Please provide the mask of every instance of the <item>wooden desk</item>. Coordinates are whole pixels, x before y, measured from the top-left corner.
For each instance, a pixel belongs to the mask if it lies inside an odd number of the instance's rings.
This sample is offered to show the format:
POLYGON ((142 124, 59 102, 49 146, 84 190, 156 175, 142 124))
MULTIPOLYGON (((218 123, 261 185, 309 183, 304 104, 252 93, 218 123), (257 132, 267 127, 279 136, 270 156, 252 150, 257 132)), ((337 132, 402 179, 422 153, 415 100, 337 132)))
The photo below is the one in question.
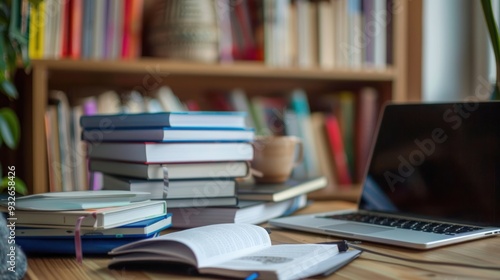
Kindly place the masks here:
MULTIPOLYGON (((500 279, 500 271, 464 268, 453 266, 443 266, 411 263, 371 254, 365 252, 359 258, 329 277, 324 279, 442 279, 500 279)), ((67 279, 71 280, 84 279, 209 279, 216 278, 191 277, 178 274, 174 274, 164 271, 147 271, 111 270, 107 269, 108 258, 104 257, 95 258, 85 257, 82 265, 77 264, 73 256, 66 257, 52 257, 48 258, 34 257, 29 258, 29 269, 26 276, 27 279, 67 279)), ((369 249, 375 250, 393 255, 425 260, 467 263, 477 265, 500 266, 500 238, 493 237, 426 251, 419 251, 381 245, 373 243, 365 243, 361 245, 369 249)), ((337 240, 335 238, 314 234, 305 233, 273 228, 271 236, 274 244, 287 243, 312 243, 337 240)), ((353 208, 355 204, 344 202, 330 202, 324 201, 315 203, 298 213, 306 213, 349 208, 353 208)))

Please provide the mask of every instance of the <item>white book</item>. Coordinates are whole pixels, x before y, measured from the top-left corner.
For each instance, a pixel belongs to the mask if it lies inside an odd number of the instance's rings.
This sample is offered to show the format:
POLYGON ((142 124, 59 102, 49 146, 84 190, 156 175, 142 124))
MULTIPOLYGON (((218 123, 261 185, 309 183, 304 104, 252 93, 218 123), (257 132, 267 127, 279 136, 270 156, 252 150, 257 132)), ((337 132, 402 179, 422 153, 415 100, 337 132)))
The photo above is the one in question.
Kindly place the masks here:
POLYGON ((105 32, 106 28, 105 27, 106 9, 107 1, 96 1, 93 7, 92 16, 92 41, 93 43, 91 47, 91 58, 96 59, 103 59, 105 51, 105 37, 106 33, 105 32))
POLYGON ((375 15, 375 20, 376 22, 375 27, 374 38, 375 42, 374 47, 374 68, 382 68, 386 67, 387 55, 387 44, 386 40, 387 32, 387 19, 386 0, 374 0, 375 8, 374 7, 375 15))
POLYGON ((109 6, 110 5, 106 28, 107 36, 106 40, 108 40, 106 45, 107 47, 106 58, 114 60, 120 58, 123 36, 123 25, 124 5, 124 1, 120 0, 110 0, 109 6))
POLYGON ((18 210, 14 213, 17 219, 15 225, 31 227, 50 227, 69 228, 73 229, 76 225, 80 217, 86 217, 82 220, 81 229, 105 229, 112 228, 139 221, 146 219, 157 217, 167 214, 167 205, 165 201, 157 201, 151 201, 137 202, 122 206, 84 210, 60 211, 18 210))
POLYGON ((58 125, 59 151, 60 159, 54 159, 53 166, 60 172, 62 181, 62 188, 65 192, 77 189, 74 184, 75 168, 77 168, 77 163, 71 154, 75 150, 70 140, 71 129, 70 120, 71 109, 69 103, 66 93, 62 91, 53 90, 49 92, 49 98, 57 107, 57 123, 58 125))
POLYGON ((162 166, 165 166, 168 170, 169 179, 189 179, 212 178, 229 178, 244 177, 248 175, 249 171, 249 165, 246 161, 223 162, 201 162, 152 164, 101 160, 94 159, 89 162, 89 169, 92 171, 106 173, 114 175, 132 177, 146 179, 163 179, 164 176, 162 166))
POLYGON ((304 208, 307 204, 307 195, 299 195, 299 196, 279 202, 259 201, 239 200, 238 205, 230 207, 207 207, 202 209, 192 208, 169 208, 169 212, 173 214, 172 225, 175 228, 191 228, 213 224, 230 223, 260 224, 274 218, 291 215, 298 210, 304 208))
POLYGON ((333 30, 337 30, 334 23, 334 17, 332 14, 332 7, 333 3, 326 1, 321 1, 317 3, 318 7, 318 14, 317 18, 318 22, 318 41, 319 39, 318 48, 318 60, 320 68, 328 69, 333 68, 334 64, 334 51, 336 47, 333 40, 335 40, 333 30))
POLYGON ((110 263, 110 268, 129 262, 178 262, 193 266, 201 273, 211 274, 233 278, 244 278, 257 273, 259 279, 300 279, 323 273, 358 256, 360 252, 356 250, 340 253, 337 245, 327 244, 290 244, 272 245, 268 232, 263 228, 255 225, 241 224, 221 224, 219 225, 211 225, 167 234, 159 237, 127 244, 114 249, 110 253, 113 257, 110 263))
POLYGON ((310 23, 311 25, 310 15, 310 7, 312 3, 306 0, 301 0, 296 2, 297 14, 297 18, 296 23, 298 31, 297 42, 298 49, 297 52, 297 61, 299 67, 311 67, 313 64, 312 56, 310 48, 311 48, 312 37, 310 23))
POLYGON ((175 199, 201 197, 227 197, 236 195, 236 184, 234 179, 215 178, 186 180, 169 180, 168 190, 166 190, 163 179, 147 180, 113 176, 107 174, 103 174, 103 190, 120 190, 138 192, 145 192, 150 193, 149 198, 152 199, 175 199))
POLYGON ((9 206, 13 206, 17 210, 58 211, 71 210, 79 210, 108 207, 123 206, 129 205, 133 202, 136 202, 148 200, 148 193, 142 192, 121 191, 117 190, 112 190, 108 191, 75 191, 53 192, 29 195, 16 198, 15 206, 7 199, 0 200, 0 206, 4 206, 9 211, 13 210, 9 206))
POLYGON ((249 143, 220 143, 216 142, 210 143, 136 143, 97 142, 88 144, 88 157, 92 159, 101 159, 116 160, 148 163, 199 162, 222 161, 244 161, 253 159, 253 146, 249 143))
POLYGON ((337 49, 335 60, 335 67, 344 68, 349 66, 349 52, 350 50, 349 45, 348 22, 348 0, 334 0, 335 4, 335 25, 336 35, 335 42, 337 49))

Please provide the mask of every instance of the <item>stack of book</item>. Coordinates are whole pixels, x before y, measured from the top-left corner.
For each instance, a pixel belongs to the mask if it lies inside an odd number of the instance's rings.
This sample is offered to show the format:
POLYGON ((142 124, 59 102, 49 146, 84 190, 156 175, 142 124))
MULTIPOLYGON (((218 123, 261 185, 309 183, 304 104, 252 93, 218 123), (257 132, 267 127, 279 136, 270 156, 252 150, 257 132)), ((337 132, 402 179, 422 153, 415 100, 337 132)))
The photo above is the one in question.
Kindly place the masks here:
POLYGON ((16 198, 15 207, 8 198, 0 201, 0 208, 12 226, 11 231, 15 233, 15 242, 27 253, 77 254, 80 258, 82 254, 105 254, 114 248, 128 243, 158 236, 161 231, 171 226, 171 214, 167 214, 166 201, 152 201, 148 199, 148 193, 138 192, 110 191, 72 191, 68 192, 60 192, 44 193, 16 198))
POLYGON ((88 145, 89 168, 91 172, 99 172, 103 174, 103 190, 124 190, 150 192, 150 199, 167 200, 169 210, 180 208, 198 211, 203 208, 215 206, 236 206, 237 202, 235 178, 247 176, 249 172, 248 161, 252 160, 254 131, 245 126, 245 113, 235 112, 165 112, 159 113, 104 115, 82 116, 80 123, 83 129, 82 137, 88 145))
POLYGON ((289 215, 306 206, 308 202, 307 197, 308 193, 321 189, 327 186, 327 179, 323 176, 305 179, 290 179, 282 183, 258 184, 254 183, 253 180, 242 180, 238 182, 237 193, 239 200, 238 205, 227 207, 207 207, 201 211, 198 209, 172 209, 168 210, 173 214, 172 219, 172 227, 181 228, 190 228, 214 224, 227 223, 238 223, 257 224, 265 222, 273 218, 289 215))

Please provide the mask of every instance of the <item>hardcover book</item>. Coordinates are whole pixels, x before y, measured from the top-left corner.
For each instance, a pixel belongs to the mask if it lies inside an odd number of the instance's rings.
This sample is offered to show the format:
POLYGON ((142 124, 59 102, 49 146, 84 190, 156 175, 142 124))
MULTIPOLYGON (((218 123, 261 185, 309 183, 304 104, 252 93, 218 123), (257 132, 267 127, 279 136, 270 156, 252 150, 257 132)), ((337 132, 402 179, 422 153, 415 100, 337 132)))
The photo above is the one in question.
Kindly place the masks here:
MULTIPOLYGON (((169 215, 125 225, 117 228, 98 231, 90 230, 81 230, 82 254, 106 254, 111 250, 117 247, 133 242, 150 238, 157 237, 161 231, 171 226, 171 215, 169 215)), ((75 254, 75 250, 74 231, 65 229, 41 228, 18 228, 16 231, 16 243, 21 246, 26 253, 75 254)))
POLYGON ((220 206, 229 207, 238 205, 238 199, 236 196, 230 197, 207 197, 203 195, 194 197, 181 199, 168 199, 168 203, 169 211, 176 208, 187 208, 191 210, 194 209, 200 209, 209 207, 220 206))
POLYGON ((113 141, 136 141, 173 142, 196 142, 215 141, 222 142, 226 141, 245 142, 253 141, 254 135, 253 129, 220 129, 198 128, 175 128, 161 127, 159 128, 121 129, 109 129, 104 131, 100 129, 87 129, 82 131, 82 139, 90 142, 113 141))
POLYGON ((244 161, 253 159, 253 146, 249 143, 234 143, 230 142, 226 143, 156 143, 147 142, 143 143, 138 142, 132 143, 110 142, 104 142, 102 143, 89 143, 88 148, 88 157, 91 159, 103 159, 147 163, 169 163, 192 162, 223 161, 244 161))
POLYGON ((80 119, 80 123, 83 128, 95 128, 104 130, 108 130, 118 128, 134 128, 157 127, 199 127, 222 128, 245 128, 245 112, 215 112, 205 111, 191 112, 173 112, 151 113, 125 114, 84 116, 80 119))
POLYGON ((190 179, 213 178, 229 178, 244 177, 249 174, 249 164, 244 161, 214 162, 199 162, 177 163, 153 164, 114 161, 94 159, 90 161, 90 170, 115 175, 132 177, 146 179, 163 179, 164 176, 162 166, 165 166, 168 170, 169 179, 190 179))
POLYGON ((239 184, 237 190, 239 198, 245 200, 281 201, 303 194, 307 193, 326 187, 328 183, 326 177, 320 176, 322 177, 318 177, 307 179, 290 179, 283 183, 269 184, 257 183, 259 184, 251 183, 243 183, 239 184))
POLYGON ((229 223, 236 223, 257 224, 262 223, 274 218, 291 215, 298 210, 304 208, 307 204, 307 195, 300 195, 293 198, 278 202, 239 200, 237 206, 227 207, 184 208, 169 208, 169 212, 173 214, 172 221, 172 227, 179 228, 190 228, 214 224, 229 223))
MULTIPOLYGON (((76 210, 91 209, 107 207, 122 206, 129 205, 134 202, 145 201, 149 199, 149 194, 145 192, 138 192, 118 190, 110 190, 106 191, 78 191, 56 192, 51 192, 17 197, 15 201, 15 206, 16 210, 28 210, 51 211, 76 210)), ((12 201, 7 198, 0 200, 0 206, 8 207, 14 202, 12 201)))
POLYGON ((14 213, 17 219, 16 225, 28 227, 51 227, 68 228, 73 229, 80 217, 86 217, 82 220, 81 229, 91 229, 98 230, 112 228, 139 221, 165 215, 167 212, 167 205, 165 201, 145 201, 133 203, 129 205, 105 208, 83 210, 65 211, 53 211, 19 210, 14 213))
MULTIPOLYGON (((168 212, 168 214, 153 218, 127 224, 114 228, 100 230, 86 229, 81 230, 80 233, 82 237, 88 236, 89 237, 105 237, 109 238, 132 237, 150 237, 156 233, 171 226, 172 222, 172 214, 168 212)), ((50 237, 54 238, 59 237, 74 237, 75 234, 75 230, 64 229, 60 228, 49 228, 27 227, 16 227, 16 237, 50 237)))
POLYGON ((166 190, 163 179, 148 180, 114 176, 107 174, 103 174, 103 190, 114 190, 137 191, 150 193, 149 198, 152 199, 175 199, 199 197, 219 197, 236 196, 236 185, 234 179, 213 178, 203 179, 197 179, 173 180, 169 180, 168 190, 166 190))

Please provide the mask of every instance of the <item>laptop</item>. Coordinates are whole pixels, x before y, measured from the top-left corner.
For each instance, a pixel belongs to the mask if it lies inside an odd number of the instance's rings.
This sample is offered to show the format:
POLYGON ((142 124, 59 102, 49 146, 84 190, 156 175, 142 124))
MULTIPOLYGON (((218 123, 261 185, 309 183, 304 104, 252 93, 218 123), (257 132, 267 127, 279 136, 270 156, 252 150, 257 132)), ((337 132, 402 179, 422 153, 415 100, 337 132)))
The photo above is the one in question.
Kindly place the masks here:
POLYGON ((500 234, 500 102, 461 102, 451 103, 388 104, 384 108, 378 124, 376 136, 372 145, 370 159, 362 184, 362 190, 356 210, 293 216, 274 219, 270 221, 271 225, 284 228, 326 234, 348 239, 369 241, 418 249, 427 249, 500 234))

